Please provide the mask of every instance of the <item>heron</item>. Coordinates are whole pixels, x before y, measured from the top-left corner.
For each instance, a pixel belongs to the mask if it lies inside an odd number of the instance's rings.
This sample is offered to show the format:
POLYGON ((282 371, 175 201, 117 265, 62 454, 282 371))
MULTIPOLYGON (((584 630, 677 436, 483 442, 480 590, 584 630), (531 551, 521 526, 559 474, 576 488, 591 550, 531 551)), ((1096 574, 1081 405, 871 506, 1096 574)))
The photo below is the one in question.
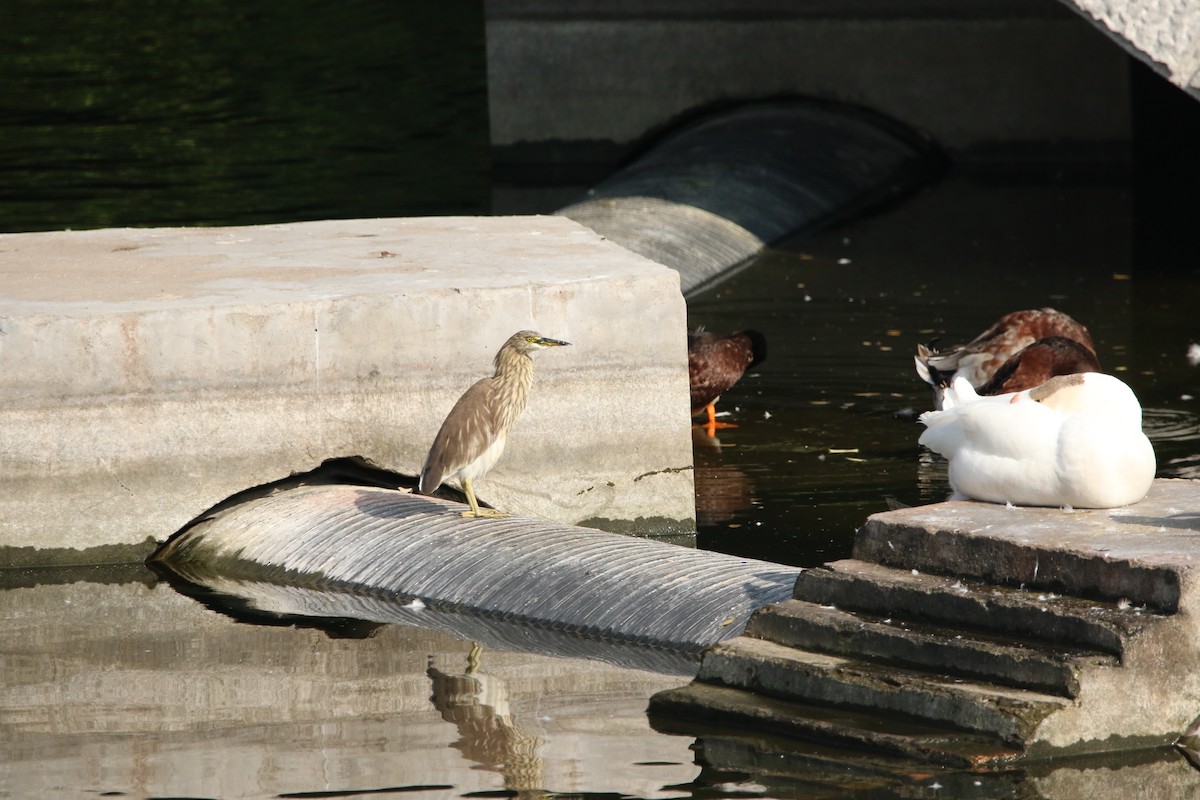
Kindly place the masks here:
POLYGON ((568 346, 569 342, 548 338, 534 331, 522 330, 512 335, 499 350, 494 359, 494 374, 476 382, 460 397, 447 416, 435 438, 422 468, 418 490, 424 494, 431 494, 447 479, 458 478, 471 509, 462 513, 464 517, 504 517, 503 513, 490 509, 480 509, 474 491, 474 482, 482 478, 496 463, 504 450, 508 430, 526 406, 533 377, 533 355, 543 348, 568 346))

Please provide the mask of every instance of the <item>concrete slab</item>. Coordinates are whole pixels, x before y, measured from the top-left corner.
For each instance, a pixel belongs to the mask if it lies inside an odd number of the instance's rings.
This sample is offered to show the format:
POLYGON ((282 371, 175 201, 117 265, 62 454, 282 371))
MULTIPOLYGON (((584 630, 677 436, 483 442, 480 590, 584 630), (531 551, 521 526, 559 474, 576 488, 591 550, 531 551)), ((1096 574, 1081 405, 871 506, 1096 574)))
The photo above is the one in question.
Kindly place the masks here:
POLYGON ((1122 601, 1166 612, 1200 609, 1197 583, 1200 560, 1200 481, 1159 479, 1143 501, 1124 508, 1081 510, 1017 507, 970 501, 953 501, 877 514, 870 517, 855 541, 854 558, 881 564, 1111 601, 1122 601))
POLYGON ((856 614, 836 607, 791 600, 766 607, 754 616, 746 635, 791 647, 808 648, 821 652, 869 658, 880 662, 918 667, 932 671, 944 671, 952 664, 956 674, 1069 698, 1078 695, 1078 681, 1073 658, 1085 658, 1094 663, 1116 665, 1117 657, 1090 653, 1078 656, 1046 644, 1024 641, 1017 645, 994 638, 963 638, 958 630, 947 626, 919 625, 907 621, 903 627, 865 614, 856 614))
POLYGON ((879 711, 995 736, 1004 744, 1018 747, 1031 737, 1043 720, 1070 705, 1064 699, 1027 690, 976 683, 964 679, 902 669, 893 666, 799 649, 749 637, 740 637, 712 646, 704 655, 697 681, 740 687, 780 699, 879 711))
POLYGON ((1024 743, 1029 754, 1045 754, 1071 749, 1099 751, 1169 743, 1192 724, 1200 710, 1200 652, 1197 646, 1197 568, 1200 558, 1200 480, 1159 480, 1143 501, 1124 508, 1102 510, 1032 509, 973 502, 949 502, 873 515, 856 538, 855 557, 903 570, 925 571, 1019 587, 1051 606, 1059 592, 1110 604, 1126 613, 1145 614, 1148 625, 1125 636, 1120 667, 1093 666, 1082 670, 1075 703, 1046 718, 1024 743))
POLYGON ((883 612, 885 618, 896 615, 911 620, 940 622, 944 630, 994 630, 1027 643, 1052 643, 1060 652, 1085 651, 1121 657, 1127 640, 1163 617, 1148 611, 1070 597, 995 585, 848 559, 830 563, 822 568, 806 570, 796 584, 795 597, 813 603, 828 604, 847 611, 883 612))
POLYGON ((326 221, 238 228, 105 230, 0 235, 0 548, 0 563, 74 563, 129 556, 122 546, 148 553, 147 539, 161 541, 201 512, 238 491, 312 469, 328 459, 358 455, 379 468, 415 475, 444 415, 469 383, 491 373, 493 354, 512 332, 528 327, 575 343, 540 360, 529 406, 512 431, 504 458, 477 489, 481 499, 507 510, 572 523, 634 525, 648 532, 691 528, 694 511, 689 430, 685 308, 676 272, 641 258, 561 216, 326 221))
POLYGON ((749 709, 735 689, 695 684, 682 690, 668 690, 651 700, 651 722, 657 729, 693 737, 697 763, 712 774, 746 774, 774 796, 921 798, 1037 798, 1041 800, 1077 800, 1087 798, 1191 797, 1195 792, 1195 768, 1174 748, 1020 761, 984 741, 973 746, 966 733, 950 730, 913 735, 902 730, 879 736, 874 718, 864 721, 865 735, 847 737, 840 727, 848 712, 839 708, 810 723, 797 713, 788 721, 804 727, 787 737, 771 734, 778 715, 755 714, 757 707, 785 705, 775 699, 754 697, 755 706, 749 709), (720 725, 733 716, 749 721, 745 726, 720 725), (914 763, 914 759, 943 765, 935 771, 914 763), (682 711, 681 717, 654 714, 660 706, 667 712, 682 711), (702 713, 709 717, 700 723, 691 720, 702 713), (822 724, 837 713, 831 724, 822 724))
MULTIPOLYGON (((652 696, 648 710, 653 724, 661 730, 696 736, 705 744, 720 733, 722 723, 738 725, 738 740, 778 733, 815 743, 822 749, 805 755, 827 758, 839 768, 842 782, 847 771, 860 764, 872 772, 887 770, 911 775, 914 759, 960 769, 1003 765, 1016 759, 1020 754, 989 737, 931 726, 912 718, 882 716, 874 713, 858 715, 847 708, 798 703, 716 684, 695 682, 685 687, 667 689, 652 696), (863 751, 871 754, 864 760, 863 751)), ((789 752, 768 763, 783 769, 793 768, 799 753, 789 752)))

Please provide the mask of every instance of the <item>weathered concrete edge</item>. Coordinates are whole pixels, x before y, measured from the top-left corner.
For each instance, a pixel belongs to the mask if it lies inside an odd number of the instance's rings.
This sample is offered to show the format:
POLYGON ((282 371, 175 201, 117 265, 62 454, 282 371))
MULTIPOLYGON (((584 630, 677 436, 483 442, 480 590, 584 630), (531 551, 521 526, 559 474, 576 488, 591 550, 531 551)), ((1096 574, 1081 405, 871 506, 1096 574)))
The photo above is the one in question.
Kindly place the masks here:
POLYGON ((969 501, 953 501, 873 514, 859 532, 854 544, 854 557, 860 560, 1007 585, 1039 589, 1112 602, 1124 601, 1167 613, 1200 608, 1197 584, 1200 570, 1200 527, 1196 510, 1200 505, 1200 481, 1181 479, 1156 479, 1144 500, 1124 508, 1084 510, 1014 507, 969 501))
POLYGON ((0 566, 141 558, 148 539, 160 541, 229 494, 313 469, 327 459, 356 456, 396 473, 415 474, 444 413, 470 382, 490 372, 491 355, 512 330, 534 326, 576 344, 540 363, 531 404, 512 432, 505 457, 480 488, 481 499, 514 511, 568 521, 656 522, 677 531, 694 525, 686 372, 686 311, 675 272, 636 256, 563 217, 340 221, 231 229, 158 229, 5 235, 0 274, 45 270, 44 281, 26 274, 22 299, 0 297, 3 316, 0 356, 17 367, 0 378, 0 548, 0 566), (640 442, 632 451, 611 448, 613 429, 640 442), (101 286, 80 285, 95 264, 101 286), (24 241, 36 242, 41 252, 20 253, 24 241))
POLYGON ((1172 83, 1200 101, 1200 10, 1186 0, 1153 0, 1149 2, 1134 0, 1060 0, 1107 35, 1130 54, 1146 63, 1172 83))
POLYGON ((932 762, 948 768, 964 769, 1004 767, 1018 759, 1020 753, 1002 745, 993 738, 962 732, 954 736, 910 736, 899 730, 888 730, 886 726, 856 728, 844 725, 843 720, 852 713, 842 709, 826 709, 752 693, 714 683, 693 682, 687 686, 660 691, 651 697, 648 712, 656 729, 705 737, 712 725, 730 725, 745 729, 752 735, 760 735, 766 731, 813 742, 822 747, 829 747, 840 765, 860 758, 896 769, 911 768, 913 761, 932 762), (842 753, 832 748, 849 750, 842 753))
MULTIPOLYGON (((944 503, 875 515, 876 526, 859 534, 871 542, 855 555, 871 563, 873 555, 885 554, 883 572, 946 584, 947 591, 994 593, 986 581, 1004 575, 1031 584, 1015 591, 1045 608, 1057 599, 1038 587, 1059 586, 1065 568, 1094 560, 1108 565, 1108 572, 1084 569, 1074 586, 1085 597, 1112 593, 1112 583, 1128 588, 1166 578, 1169 586, 1183 587, 1176 613, 1163 614, 1122 603, 1106 608, 1130 616, 1131 623, 1121 628, 1120 662, 1085 657, 1072 663, 1079 679, 1071 697, 1035 699, 1028 712, 1004 707, 1011 691, 996 683, 997 708, 988 710, 989 675, 978 675, 978 702, 941 708, 935 718, 995 735, 1021 751, 1021 760, 1164 747, 1176 740, 1200 713, 1200 617, 1195 608, 1193 559, 1200 564, 1199 481, 1159 480, 1145 501, 1126 508, 1081 513, 1057 509, 1018 509, 979 503, 944 503), (956 576, 985 581, 976 587, 950 585, 956 576), (1014 570, 980 567, 998 558, 1014 570), (1042 559, 1049 561, 1048 578, 1037 570, 1042 559), (1088 590, 1086 582, 1097 577, 1107 583, 1088 590)), ((955 668, 913 665, 911 684, 901 677, 908 669, 889 670, 850 642, 844 650, 801 645, 767 634, 752 621, 744 636, 706 651, 695 687, 704 682, 750 689, 741 708, 724 708, 724 700, 706 710, 703 691, 662 698, 662 710, 747 723, 794 712, 770 699, 778 696, 806 715, 804 703, 844 703, 869 715, 872 709, 903 711, 921 718, 930 706, 946 701, 937 686, 955 668), (874 674, 895 675, 872 685, 874 674), (754 644, 759 637, 772 644, 754 644)), ((776 717, 770 725, 804 735, 810 722, 776 717)), ((1004 624, 999 622, 963 628, 964 638, 977 629, 1004 636, 1004 624)), ((919 616, 950 628, 936 608, 940 598, 931 595, 929 613, 919 616)), ((867 614, 888 612, 891 606, 882 598, 867 604, 867 614)), ((803 599, 840 606, 838 599, 817 595, 803 599)), ((757 615, 771 614, 778 606, 768 606, 757 615)))
POLYGON ((903 570, 910 569, 1022 588, 1030 592, 1059 592, 1121 606, 1134 615, 1148 609, 1146 624, 1123 633, 1121 665, 1093 665, 1081 671, 1076 701, 1042 720, 1028 738, 1027 753, 1031 759, 1068 752, 1159 746, 1172 742, 1200 712, 1200 649, 1195 645, 1200 627, 1200 597, 1197 593, 1197 570, 1200 566, 1199 480, 1157 479, 1144 500, 1125 508, 1086 510, 1011 508, 994 504, 955 501, 873 515, 856 540, 855 557, 903 570))

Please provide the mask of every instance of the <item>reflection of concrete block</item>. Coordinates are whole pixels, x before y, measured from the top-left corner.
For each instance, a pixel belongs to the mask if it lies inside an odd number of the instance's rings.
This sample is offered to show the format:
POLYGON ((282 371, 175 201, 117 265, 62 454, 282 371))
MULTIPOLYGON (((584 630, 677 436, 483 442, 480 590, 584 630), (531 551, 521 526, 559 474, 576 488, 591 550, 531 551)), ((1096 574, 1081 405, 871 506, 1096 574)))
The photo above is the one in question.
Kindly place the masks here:
POLYGON ((676 273, 631 254, 566 219, 549 218, 446 218, 320 222, 240 228, 113 230, 6 235, 0 244, 0 546, 79 549, 163 539, 211 505, 241 490, 315 468, 327 459, 358 455, 378 467, 414 476, 445 413, 470 382, 491 373, 494 351, 517 329, 534 328, 575 345, 539 358, 531 402, 512 430, 504 458, 477 488, 481 499, 503 509, 567 522, 659 519, 658 527, 691 525, 693 510, 684 306, 676 273))
MULTIPOLYGON (((316 786, 355 795, 361 787, 430 787, 417 793, 422 800, 447 800, 496 791, 502 778, 469 760, 459 727, 444 720, 435 704, 431 670, 458 676, 467 667, 470 643, 417 627, 387 624, 369 639, 330 637, 319 628, 238 624, 161 584, 148 588, 149 573, 87 571, 94 578, 127 575, 126 582, 90 582, 74 570, 38 571, 38 585, 0 591, 0 652, 4 653, 4 680, 0 682, 0 715, 4 720, 4 758, 0 760, 0 785, 12 797, 63 797, 63 787, 109 786, 143 796, 263 797, 312 795, 316 786)), ((616 667, 601 661, 486 649, 476 676, 499 686, 481 700, 492 703, 501 689, 510 723, 546 743, 537 751, 547 786, 566 793, 603 792, 614 796, 653 797, 662 786, 684 784, 696 775, 688 737, 658 735, 651 730, 644 711, 649 694, 680 683, 680 676, 616 667), (650 762, 636 771, 611 768, 640 761, 650 762)))

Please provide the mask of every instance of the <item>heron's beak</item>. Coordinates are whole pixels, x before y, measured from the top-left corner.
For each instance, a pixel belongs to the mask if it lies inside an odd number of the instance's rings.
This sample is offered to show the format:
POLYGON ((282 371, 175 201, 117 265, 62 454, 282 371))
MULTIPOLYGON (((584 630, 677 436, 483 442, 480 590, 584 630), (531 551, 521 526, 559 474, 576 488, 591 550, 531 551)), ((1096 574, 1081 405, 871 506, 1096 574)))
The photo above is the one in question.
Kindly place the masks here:
POLYGON ((538 343, 542 346, 567 346, 571 343, 564 341, 543 337, 538 340, 538 343))

